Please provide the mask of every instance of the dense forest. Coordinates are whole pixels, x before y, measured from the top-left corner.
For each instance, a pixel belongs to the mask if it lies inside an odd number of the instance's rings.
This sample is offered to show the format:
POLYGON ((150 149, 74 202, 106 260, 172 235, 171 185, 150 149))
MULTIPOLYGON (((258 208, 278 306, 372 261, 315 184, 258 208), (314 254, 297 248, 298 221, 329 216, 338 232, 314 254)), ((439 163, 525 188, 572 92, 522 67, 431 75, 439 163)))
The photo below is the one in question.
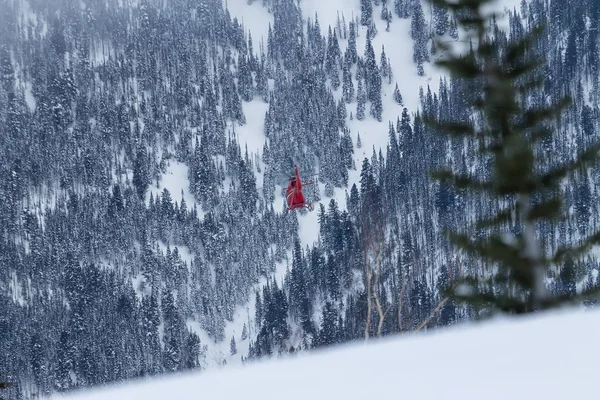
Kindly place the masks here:
MULTIPOLYGON (((365 338, 439 327, 479 317, 477 310, 444 300, 444 289, 460 274, 479 272, 481 263, 458 255, 441 233, 445 228, 462 226, 501 207, 484 196, 468 198, 465 192, 429 180, 428 171, 443 164, 484 172, 485 162, 466 165, 475 149, 461 141, 440 135, 423 120, 431 115, 458 122, 473 119, 468 105, 480 90, 472 82, 452 77, 442 78, 436 87, 421 87, 418 110, 406 109, 399 89, 392 100, 402 110, 394 121, 382 120, 382 85, 395 85, 389 58, 370 43, 381 27, 410 19, 411 37, 402 38, 413 47, 414 68, 420 76, 437 52, 434 37, 459 38, 454 14, 415 0, 363 0, 324 35, 317 16, 304 16, 295 0, 256 0, 274 17, 263 46, 257 49, 249 33, 220 0, 77 0, 0 0, 0 283, 0 373, 12 386, 1 394, 15 399, 188 369, 208 368, 207 345, 190 322, 197 323, 212 341, 229 343, 233 355, 239 341, 249 341, 249 353, 237 355, 246 360, 365 338), (319 239, 315 245, 303 247, 298 235, 298 214, 288 213, 275 199, 280 171, 289 171, 294 161, 302 165, 306 174, 316 173, 325 190, 306 193, 317 205, 319 239), (375 119, 390 137, 385 149, 366 149, 372 154, 356 166, 352 157, 362 143, 347 126, 349 120, 375 119), (235 128, 245 124, 244 104, 258 101, 265 103, 264 146, 258 154, 246 149, 235 128), (185 164, 194 204, 165 189, 157 195, 150 190, 173 163, 185 164), (251 301, 257 306, 238 337, 225 337, 225 323, 233 319, 236 308, 251 301), (331 196, 336 188, 346 190, 346 207, 341 207, 331 196), (282 281, 273 276, 279 263, 290 265, 282 281), (360 170, 360 182, 349 182, 349 170, 360 170), (366 35, 366 48, 357 48, 357 35, 366 35), (189 259, 178 249, 186 247, 193 256, 189 259), (265 176, 262 188, 256 183, 258 174, 265 176)), ((490 39, 501 45, 517 41, 537 23, 547 27, 529 52, 545 56, 543 89, 527 100, 536 105, 569 94, 573 100, 557 127, 558 134, 542 144, 546 157, 564 161, 599 137, 600 0, 545 0, 522 1, 520 8, 509 11, 508 31, 490 26, 490 39)), ((552 249, 600 228, 596 201, 600 172, 596 166, 564 186, 569 221, 538 226, 545 247, 552 249)), ((578 291, 597 282, 598 261, 591 256, 571 266, 574 274, 547 276, 552 291, 578 291)))

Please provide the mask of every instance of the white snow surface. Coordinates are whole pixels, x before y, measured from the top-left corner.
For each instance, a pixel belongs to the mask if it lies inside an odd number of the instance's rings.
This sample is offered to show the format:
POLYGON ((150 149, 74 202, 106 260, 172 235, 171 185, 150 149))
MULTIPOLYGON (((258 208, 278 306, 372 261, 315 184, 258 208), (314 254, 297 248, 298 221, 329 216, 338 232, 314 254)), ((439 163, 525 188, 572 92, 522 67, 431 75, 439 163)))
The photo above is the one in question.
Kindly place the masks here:
POLYGON ((232 16, 236 18, 243 25, 246 36, 250 33, 252 37, 254 52, 260 54, 261 43, 266 53, 266 48, 268 36, 268 32, 269 22, 273 27, 273 17, 266 8, 262 6, 262 0, 254 0, 250 5, 248 0, 223 0, 223 4, 226 5, 232 16))
POLYGON ((162 174, 158 182, 157 181, 153 181, 146 194, 146 203, 149 204, 150 194, 154 196, 155 200, 158 195, 162 195, 163 190, 167 189, 170 193, 172 200, 180 204, 182 199, 184 199, 187 205, 187 209, 190 210, 196 205, 199 216, 202 220, 204 213, 202 209, 191 192, 189 183, 188 174, 189 167, 187 165, 175 160, 169 160, 167 165, 166 172, 162 174))
POLYGON ((247 398, 299 400, 312 399, 445 399, 478 400, 595 398, 598 390, 596 383, 600 368, 597 363, 597 333, 600 328, 600 312, 569 309, 530 317, 503 318, 484 323, 463 325, 426 334, 409 335, 340 346, 326 350, 301 353, 281 359, 275 359, 200 373, 188 373, 62 396, 58 395, 52 399, 91 400, 151 400, 234 399, 247 398))

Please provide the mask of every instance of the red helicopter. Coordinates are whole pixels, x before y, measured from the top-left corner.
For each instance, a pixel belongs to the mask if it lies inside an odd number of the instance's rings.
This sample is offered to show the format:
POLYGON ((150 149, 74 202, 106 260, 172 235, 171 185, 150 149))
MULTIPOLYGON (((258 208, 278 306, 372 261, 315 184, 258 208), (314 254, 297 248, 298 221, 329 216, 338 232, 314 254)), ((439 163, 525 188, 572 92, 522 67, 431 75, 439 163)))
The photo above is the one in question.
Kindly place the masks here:
MULTIPOLYGON (((288 185, 286 190, 287 212, 298 209, 307 208, 310 212, 314 209, 312 204, 306 201, 304 195, 302 191, 303 186, 299 175, 298 168, 296 164, 294 164, 295 172, 295 177, 290 177, 288 185)), ((305 186, 313 184, 313 182, 305 183, 304 187, 305 186)))

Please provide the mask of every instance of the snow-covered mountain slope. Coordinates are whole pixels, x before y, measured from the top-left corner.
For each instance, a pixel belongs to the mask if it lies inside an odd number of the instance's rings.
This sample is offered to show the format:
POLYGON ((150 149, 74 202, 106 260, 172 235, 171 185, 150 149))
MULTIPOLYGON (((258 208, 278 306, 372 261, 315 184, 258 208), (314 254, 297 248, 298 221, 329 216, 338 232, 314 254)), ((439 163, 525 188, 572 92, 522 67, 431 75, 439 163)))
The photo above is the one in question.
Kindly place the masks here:
MULTIPOLYGON (((320 184, 320 203, 327 207, 332 197, 342 210, 346 209, 346 193, 354 183, 359 186, 361 162, 365 157, 371 158, 373 151, 386 153, 389 121, 396 123, 405 106, 411 114, 419 109, 419 90, 429 85, 432 92, 437 92, 439 80, 444 75, 431 63, 424 64, 425 76, 419 76, 413 60, 413 41, 410 36, 411 19, 400 19, 395 16, 388 32, 385 21, 379 18, 382 5, 375 5, 373 11, 373 18, 378 32, 372 42, 378 64, 384 48, 392 67, 393 77, 391 83, 384 79, 382 88, 383 115, 380 123, 368 114, 364 120, 350 119, 350 114, 356 114, 356 100, 347 105, 347 125, 353 140, 355 170, 350 170, 348 188, 335 188, 333 197, 324 196, 324 184, 320 184), (393 94, 396 82, 403 97, 404 105, 399 105, 394 101, 393 94), (357 147, 357 138, 360 134, 361 146, 357 147)), ((226 340, 218 343, 213 342, 199 324, 193 321, 188 323, 198 334, 207 348, 206 367, 228 363, 240 364, 240 354, 247 355, 248 341, 240 342, 240 335, 244 322, 250 327, 254 313, 254 299, 250 298, 246 306, 239 306, 234 320, 226 322, 226 340), (239 353, 234 356, 229 355, 229 341, 233 335, 241 346, 239 353)), ((267 40, 269 26, 273 24, 273 17, 260 1, 255 1, 250 4, 245 0, 222 0, 232 16, 237 18, 252 37, 254 50, 258 54, 263 51, 267 40)), ((299 4, 305 21, 318 19, 323 35, 327 36, 329 28, 335 28, 339 18, 347 23, 360 15, 360 0, 336 0, 329 1, 301 0, 299 4)), ((235 131, 242 148, 246 148, 253 158, 256 154, 262 160, 262 149, 266 139, 264 132, 264 117, 269 105, 258 99, 242 103, 247 123, 241 126, 229 122, 229 129, 235 131)), ((158 182, 154 182, 150 190, 155 196, 167 187, 175 201, 180 202, 183 198, 189 206, 197 204, 190 192, 186 165, 171 160, 166 171, 158 182)), ((298 213, 299 237, 303 246, 311 246, 318 240, 319 226, 317 219, 318 202, 313 213, 298 213)), ((494 5, 500 27, 508 25, 504 16, 506 10, 518 7, 520 0, 502 0, 494 5)), ((357 41, 357 50, 362 56, 366 45, 367 27, 359 26, 357 41)), ((283 202, 282 187, 278 186, 273 206, 276 211, 281 211, 283 202)), ((277 280, 282 282, 287 265, 283 263, 278 265, 277 280)), ((255 170, 258 188, 262 186, 264 163, 259 171, 255 170)), ((343 54, 349 40, 339 39, 340 48, 343 54)), ((425 15, 428 20, 431 12, 428 4, 423 1, 425 15)), ((341 97, 341 87, 333 93, 337 98, 341 97)), ((202 208, 198 207, 200 218, 204 215, 202 208)), ((262 287, 263 281, 256 288, 262 287)))
MULTIPOLYGON (((399 19, 395 13, 389 31, 386 30, 386 22, 380 19, 382 4, 373 6, 373 20, 376 26, 377 34, 372 41, 378 65, 383 49, 391 63, 393 77, 391 83, 384 80, 382 87, 383 114, 381 123, 368 115, 364 120, 350 119, 350 114, 356 114, 356 100, 347 105, 347 125, 350 131, 354 146, 354 162, 357 169, 349 171, 349 182, 347 188, 336 188, 332 197, 324 196, 324 184, 320 185, 321 203, 327 206, 331 198, 335 199, 341 210, 346 208, 345 192, 354 184, 358 184, 360 176, 360 164, 365 157, 370 158, 374 149, 377 153, 381 150, 385 156, 388 137, 388 123, 397 121, 405 106, 410 113, 417 111, 419 106, 419 90, 429 85, 433 93, 437 91, 442 72, 433 65, 433 61, 424 65, 425 76, 419 76, 413 60, 413 41, 410 36, 411 19, 399 19), (397 83, 403 98, 404 105, 399 105, 394 101, 393 92, 397 83), (360 134, 361 146, 357 148, 357 138, 360 134)), ((327 36, 328 30, 336 27, 339 19, 348 22, 360 15, 360 0, 300 0, 298 4, 302 12, 304 21, 318 19, 323 35, 327 36)), ((233 16, 244 23, 246 30, 251 32, 256 52, 260 51, 259 44, 266 42, 269 24, 273 23, 272 16, 265 11, 259 0, 249 5, 246 0, 223 0, 233 16)), ((260 102, 256 101, 243 104, 244 112, 253 122, 241 127, 236 127, 242 147, 246 142, 249 151, 262 155, 262 145, 265 141, 263 130, 264 122, 262 116, 267 108, 262 109, 260 102), (257 115, 261 117, 260 121, 255 121, 257 115)), ((313 244, 318 238, 317 212, 299 215, 299 236, 304 246, 313 244)), ((500 27, 508 27, 506 11, 519 6, 520 0, 501 0, 491 5, 489 10, 496 13, 500 27)), ((358 26, 357 49, 362 56, 366 47, 367 26, 358 26)), ((275 210, 280 210, 284 200, 278 187, 274 203, 275 210)), ((426 19, 431 20, 431 10, 427 2, 422 1, 426 19)), ((347 46, 347 39, 338 39, 342 55, 347 46)), ((337 99, 342 96, 342 86, 333 92, 337 99)), ((262 183, 262 174, 257 172, 258 184, 262 183)), ((394 3, 388 1, 391 10, 394 3)))
POLYGON ((390 399, 394 398, 423 399, 499 399, 559 399, 594 398, 597 391, 596 378, 600 370, 597 364, 596 334, 600 326, 600 313, 565 310, 557 313, 483 323, 477 326, 457 327, 434 333, 381 340, 377 343, 348 345, 325 351, 298 354, 287 359, 259 362, 245 367, 165 378, 68 396, 57 396, 52 399, 91 400, 106 400, 221 399, 258 398, 265 399, 390 399))

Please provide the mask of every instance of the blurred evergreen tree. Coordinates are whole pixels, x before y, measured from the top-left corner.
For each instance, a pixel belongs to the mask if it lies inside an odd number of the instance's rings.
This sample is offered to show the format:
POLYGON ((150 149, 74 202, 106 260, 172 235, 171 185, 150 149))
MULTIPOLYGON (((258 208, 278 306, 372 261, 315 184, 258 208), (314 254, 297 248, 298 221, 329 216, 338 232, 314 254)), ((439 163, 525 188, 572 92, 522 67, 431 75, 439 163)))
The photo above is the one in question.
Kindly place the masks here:
POLYGON ((458 172, 443 168, 432 173, 435 179, 475 193, 482 192, 506 205, 490 216, 484 216, 475 223, 473 232, 449 232, 449 238, 461 250, 480 259, 485 266, 481 273, 464 275, 451 286, 450 292, 454 299, 485 309, 490 312, 526 313, 558 306, 566 302, 579 302, 600 292, 598 285, 580 293, 551 294, 546 284, 549 269, 555 265, 561 266, 567 259, 580 257, 600 240, 600 233, 595 233, 574 245, 561 245, 551 256, 544 251, 537 227, 542 220, 552 223, 560 219, 563 204, 562 181, 577 171, 583 171, 596 159, 600 145, 597 141, 579 154, 566 161, 556 159, 550 164, 544 160, 536 146, 540 140, 552 136, 556 129, 556 123, 568 103, 568 99, 557 99, 550 104, 528 104, 524 99, 544 82, 537 69, 544 59, 532 57, 530 50, 543 29, 537 27, 520 39, 508 43, 505 48, 487 35, 491 17, 485 16, 481 8, 489 2, 485 0, 460 0, 454 3, 444 0, 431 0, 434 5, 452 9, 461 27, 474 26, 473 38, 478 46, 465 55, 455 55, 443 41, 437 44, 448 53, 438 64, 449 71, 453 77, 480 82, 484 89, 471 104, 479 113, 478 124, 440 120, 431 114, 425 116, 428 125, 439 131, 479 142, 480 156, 470 162, 489 160, 492 169, 484 175, 458 172), (483 238, 475 233, 485 229, 492 231, 483 238), (512 226, 517 226, 519 231, 508 230, 512 226))

